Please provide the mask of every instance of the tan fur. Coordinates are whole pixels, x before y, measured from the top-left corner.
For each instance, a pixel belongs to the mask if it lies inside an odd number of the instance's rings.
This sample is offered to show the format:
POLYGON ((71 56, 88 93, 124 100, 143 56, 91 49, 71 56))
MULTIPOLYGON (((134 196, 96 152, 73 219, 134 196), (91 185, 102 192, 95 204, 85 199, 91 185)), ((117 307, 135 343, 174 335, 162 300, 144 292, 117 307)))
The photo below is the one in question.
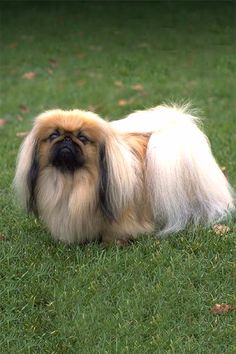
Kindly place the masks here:
POLYGON ((54 237, 66 243, 91 241, 98 239, 99 235, 101 219, 100 212, 97 207, 98 199, 97 201, 96 185, 94 181, 98 177, 95 175, 93 176, 85 170, 82 172, 76 173, 72 176, 65 176, 59 173, 53 167, 47 167, 41 174, 39 180, 38 206, 40 215, 49 227, 54 237))
POLYGON ((148 233, 166 225, 166 229, 177 231, 182 228, 194 217, 197 222, 223 214, 234 207, 230 190, 225 178, 218 171, 205 138, 195 124, 193 118, 183 112, 181 119, 174 117, 179 114, 175 108, 168 112, 162 107, 147 113, 152 116, 159 112, 165 118, 152 119, 150 126, 140 121, 141 112, 136 113, 140 123, 136 131, 133 121, 135 114, 121 122, 108 123, 93 113, 79 110, 66 111, 54 110, 43 113, 36 118, 33 128, 23 143, 19 153, 14 183, 22 205, 26 210, 32 197, 29 185, 29 172, 36 154, 38 166, 38 174, 35 189, 36 206, 38 214, 49 228, 54 238, 67 243, 97 240, 101 237, 107 243, 134 238, 139 234, 148 233), (72 173, 64 173, 51 165, 49 157, 54 145, 59 141, 64 139, 65 135, 70 137, 82 150, 85 161, 84 165, 72 173), (102 169, 105 165, 107 171, 102 189, 105 194, 107 204, 114 215, 113 219, 102 209, 101 191, 102 169), (201 166, 201 157, 206 154, 215 173, 208 176, 201 166), (215 197, 204 189, 203 184, 215 184, 215 197), (202 138, 206 148, 198 159, 197 147, 202 138), (91 141, 84 145, 78 138, 78 132, 85 134, 91 141), (51 142, 49 137, 57 129, 61 135, 51 142), (188 147, 193 140, 194 148, 188 153, 188 147), (186 147, 184 143, 184 128, 188 132, 186 138, 186 147), (188 190, 191 186, 195 194, 190 196, 188 190), (218 185, 222 180, 225 185, 219 190, 218 185), (104 155, 101 163, 101 151, 104 147, 104 155), (181 138, 177 141, 176 137, 178 133, 181 138), (167 149, 172 144, 173 148, 167 149))
POLYGON ((133 199, 127 204, 127 208, 124 208, 117 222, 112 224, 105 220, 102 230, 103 240, 106 243, 114 243, 114 240, 125 240, 135 238, 139 235, 153 231, 155 227, 150 206, 150 202, 147 196, 147 190, 145 186, 145 156, 150 134, 144 134, 129 133, 125 134, 122 134, 122 138, 131 148, 132 152, 137 158, 140 164, 139 175, 136 177, 139 182, 133 199))

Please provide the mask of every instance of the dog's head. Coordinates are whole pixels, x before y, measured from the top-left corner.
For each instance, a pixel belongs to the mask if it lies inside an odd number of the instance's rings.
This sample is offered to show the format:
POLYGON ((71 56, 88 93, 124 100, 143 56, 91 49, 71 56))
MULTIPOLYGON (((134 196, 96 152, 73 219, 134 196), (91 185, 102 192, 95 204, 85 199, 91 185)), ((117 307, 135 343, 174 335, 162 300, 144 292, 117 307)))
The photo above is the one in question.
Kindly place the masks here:
POLYGON ((77 172, 81 169, 93 170, 98 164, 98 153, 101 145, 104 141, 108 124, 93 113, 76 110, 68 111, 55 110, 44 113, 37 118, 33 130, 35 145, 34 149, 36 150, 34 158, 38 160, 39 166, 41 170, 50 166, 58 170, 58 172, 71 174, 77 172))
MULTIPOLYGON (((36 119, 32 130, 25 140, 20 151, 15 179, 15 184, 23 204, 29 212, 33 212, 37 215, 37 192, 45 187, 44 185, 38 185, 39 176, 47 170, 47 176, 58 174, 63 174, 63 181, 64 185, 69 184, 74 176, 83 175, 83 179, 88 179, 90 184, 96 185, 97 195, 102 211, 105 215, 111 219, 115 219, 130 197, 130 194, 133 193, 135 184, 137 180, 138 164, 137 157, 132 149, 131 144, 124 137, 113 131, 109 123, 98 117, 95 113, 78 110, 67 111, 57 110, 52 110, 39 115, 36 119)), ((74 178, 75 183, 81 183, 81 179, 74 178)))

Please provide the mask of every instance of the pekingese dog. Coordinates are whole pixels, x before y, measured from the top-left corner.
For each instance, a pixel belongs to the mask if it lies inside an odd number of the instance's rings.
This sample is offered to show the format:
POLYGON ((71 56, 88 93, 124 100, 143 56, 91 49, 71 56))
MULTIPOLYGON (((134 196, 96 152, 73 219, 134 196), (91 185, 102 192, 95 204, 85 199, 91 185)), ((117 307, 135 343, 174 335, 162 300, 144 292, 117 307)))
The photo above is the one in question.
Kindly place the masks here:
POLYGON ((200 224, 208 225, 225 216, 234 209, 233 191, 213 156, 207 139, 198 126, 198 119, 190 114, 186 108, 160 106, 131 114, 127 118, 109 123, 93 113, 80 110, 63 111, 58 109, 45 112, 38 116, 31 131, 23 143, 19 153, 14 184, 20 200, 24 208, 42 219, 50 230, 54 238, 66 243, 83 242, 102 239, 104 243, 114 243, 134 238, 138 235, 153 232, 164 234, 181 231, 189 224, 196 225, 200 224))

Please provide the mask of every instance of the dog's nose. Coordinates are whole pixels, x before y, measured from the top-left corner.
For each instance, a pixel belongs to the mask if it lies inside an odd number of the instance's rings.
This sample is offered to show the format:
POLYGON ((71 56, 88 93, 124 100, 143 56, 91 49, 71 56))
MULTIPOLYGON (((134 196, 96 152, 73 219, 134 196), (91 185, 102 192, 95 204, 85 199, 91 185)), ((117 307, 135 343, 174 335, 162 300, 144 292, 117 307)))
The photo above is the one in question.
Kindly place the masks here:
POLYGON ((63 140, 67 142, 71 142, 72 140, 70 136, 65 136, 63 140))
POLYGON ((69 136, 65 136, 63 140, 63 143, 67 145, 72 145, 73 142, 71 137, 69 136))

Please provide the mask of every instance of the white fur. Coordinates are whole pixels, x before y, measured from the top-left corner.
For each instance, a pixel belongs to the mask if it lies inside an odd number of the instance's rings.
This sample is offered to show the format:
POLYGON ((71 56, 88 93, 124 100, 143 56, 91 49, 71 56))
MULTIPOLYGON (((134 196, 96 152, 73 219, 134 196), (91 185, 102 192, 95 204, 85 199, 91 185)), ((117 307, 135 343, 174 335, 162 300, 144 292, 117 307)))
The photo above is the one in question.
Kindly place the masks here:
POLYGON ((215 160, 212 154, 207 137, 203 133, 197 126, 198 119, 187 113, 186 108, 159 106, 149 110, 136 112, 121 120, 109 123, 116 131, 125 132, 152 133, 148 145, 146 156, 146 179, 154 218, 162 233, 176 232, 183 229, 189 223, 197 224, 201 223, 209 224, 227 215, 234 208, 233 193, 230 186, 215 160))

